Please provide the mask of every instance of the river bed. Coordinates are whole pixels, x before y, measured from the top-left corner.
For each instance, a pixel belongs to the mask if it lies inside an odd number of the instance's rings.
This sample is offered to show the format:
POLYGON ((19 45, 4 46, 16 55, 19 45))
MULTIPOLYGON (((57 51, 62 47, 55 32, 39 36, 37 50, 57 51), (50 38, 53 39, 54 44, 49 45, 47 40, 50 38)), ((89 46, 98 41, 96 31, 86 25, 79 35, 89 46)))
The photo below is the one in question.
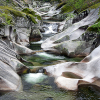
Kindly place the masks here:
MULTIPOLYGON (((0 97, 0 100, 100 100, 100 94, 98 90, 92 86, 83 86, 79 87, 78 91, 69 91, 63 90, 57 87, 57 86, 54 82, 54 78, 43 74, 44 73, 28 73, 30 74, 25 74, 21 76, 22 80, 23 87, 23 91, 19 92, 12 92, 4 95, 0 97)), ((51 65, 57 64, 68 61, 80 61, 84 58, 69 58, 65 56, 61 55, 57 55, 46 52, 40 52, 32 55, 22 56, 22 57, 28 61, 32 62, 30 63, 23 63, 26 65, 31 68, 37 67, 39 66, 43 67, 51 65)), ((57 30, 57 24, 44 24, 45 27, 50 27, 45 29, 46 30, 45 33, 42 33, 44 37, 39 41, 37 42, 33 42, 27 47, 33 50, 41 50, 41 43, 47 38, 55 34, 56 34, 57 30)))

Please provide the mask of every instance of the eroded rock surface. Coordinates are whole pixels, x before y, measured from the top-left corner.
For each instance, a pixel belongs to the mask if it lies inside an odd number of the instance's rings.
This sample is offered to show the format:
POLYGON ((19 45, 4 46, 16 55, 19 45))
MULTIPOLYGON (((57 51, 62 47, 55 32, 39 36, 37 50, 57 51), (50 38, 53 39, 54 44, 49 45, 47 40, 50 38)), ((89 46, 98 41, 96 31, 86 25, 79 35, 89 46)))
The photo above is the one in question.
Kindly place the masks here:
POLYGON ((55 65, 46 67, 43 69, 45 69, 47 74, 51 76, 55 77, 55 82, 58 86, 58 87, 68 90, 77 90, 79 85, 90 84, 100 87, 100 63, 99 65, 100 61, 100 54, 99 49, 100 51, 100 47, 99 45, 96 49, 91 52, 91 54, 86 57, 80 62, 68 62, 55 65))
POLYGON ((41 46, 44 49, 42 50, 49 51, 57 53, 66 55, 70 57, 81 56, 85 56, 89 54, 91 50, 92 44, 94 40, 95 39, 91 39, 91 40, 87 42, 87 41, 82 39, 83 36, 86 31, 87 28, 85 28, 83 27, 90 26, 99 18, 99 17, 98 13, 99 9, 98 7, 97 9, 93 10, 92 9, 88 16, 83 19, 80 21, 76 23, 75 23, 62 32, 55 35, 47 39, 43 42, 41 46))

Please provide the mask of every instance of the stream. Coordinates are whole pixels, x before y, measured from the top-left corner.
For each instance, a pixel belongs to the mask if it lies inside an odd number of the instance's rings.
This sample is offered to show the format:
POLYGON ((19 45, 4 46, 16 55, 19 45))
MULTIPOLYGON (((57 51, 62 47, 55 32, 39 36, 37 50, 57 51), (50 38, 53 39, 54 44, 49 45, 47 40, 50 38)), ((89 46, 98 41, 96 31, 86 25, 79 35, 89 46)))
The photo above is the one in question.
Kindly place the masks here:
MULTIPOLYGON (((1 97, 0 96, 0 100, 100 100, 100 93, 97 89, 92 86, 79 86, 79 87, 78 91, 68 91, 58 88, 54 81, 54 78, 52 77, 50 77, 40 72, 36 73, 31 73, 25 74, 21 76, 22 80, 23 87, 23 91, 19 92, 13 92, 6 94, 1 97)), ((78 62, 82 60, 84 58, 71 58, 65 57, 67 56, 53 54, 49 52, 41 52, 31 55, 26 55, 28 56, 23 55, 22 57, 26 60, 32 62, 30 63, 23 63, 26 65, 31 69, 36 68, 40 67, 38 66, 45 67, 51 65, 58 64, 63 62, 67 62, 71 61, 75 62, 76 61, 78 62)), ((40 41, 36 42, 33 42, 27 47, 33 50, 41 50, 41 45, 45 39, 54 35, 58 33, 57 32, 58 24, 56 22, 52 23, 48 23, 44 22, 43 25, 45 32, 42 32, 43 37, 40 41)))
MULTIPOLYGON (((99 100, 100 94, 98 90, 97 90, 92 86, 85 86, 79 87, 79 90, 75 92, 76 91, 66 91, 58 88, 54 82, 54 78, 52 77, 47 76, 40 72, 41 73, 31 73, 23 75, 22 78, 24 87, 24 91, 30 95, 31 94, 33 95, 29 97, 32 97, 36 99, 35 100, 99 100)), ((34 65, 34 66, 26 64, 28 66, 31 68, 37 67, 39 66, 43 67, 51 65, 57 64, 68 61, 76 61, 78 62, 82 60, 84 58, 69 58, 61 55, 57 55, 47 52, 39 52, 41 53, 34 54, 30 56, 21 56, 28 61, 32 62, 34 65)), ((35 50, 41 50, 41 43, 47 38, 57 33, 57 29, 58 25, 55 23, 45 23, 44 22, 43 27, 45 27, 45 32, 42 33, 43 37, 40 41, 36 42, 32 42, 29 47, 30 49, 35 50)), ((31 100, 32 99, 27 98, 28 99, 20 99, 23 100, 31 100)))

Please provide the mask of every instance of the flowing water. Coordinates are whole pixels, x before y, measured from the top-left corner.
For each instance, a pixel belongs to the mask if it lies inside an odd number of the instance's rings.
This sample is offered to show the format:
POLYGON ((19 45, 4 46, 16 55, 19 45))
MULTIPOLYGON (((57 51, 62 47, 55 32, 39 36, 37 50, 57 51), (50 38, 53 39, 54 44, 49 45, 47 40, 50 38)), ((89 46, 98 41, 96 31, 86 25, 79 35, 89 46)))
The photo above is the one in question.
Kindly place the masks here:
MULTIPOLYGON (((54 82, 54 78, 43 74, 44 73, 30 73, 28 74, 22 75, 23 91, 19 92, 20 93, 15 92, 9 93, 0 97, 0 100, 100 100, 100 95, 99 91, 94 88, 93 86, 81 86, 78 91, 66 91, 59 88, 58 88, 54 82)), ((43 67, 51 65, 57 64, 68 61, 81 61, 82 58, 69 58, 61 55, 57 55, 45 52, 42 52, 27 56, 21 56, 28 61, 32 62, 30 63, 24 63, 31 68, 39 67, 39 66, 43 67)), ((40 41, 36 42, 32 42, 29 47, 29 48, 33 50, 41 50, 41 43, 47 38, 57 33, 57 28, 59 26, 55 23, 49 24, 51 23, 44 23, 43 28, 44 26, 45 32, 41 34, 43 34, 43 38, 40 41)))
MULTIPOLYGON (((98 90, 97 90, 92 86, 81 86, 78 91, 66 91, 58 88, 54 82, 54 78, 43 74, 44 73, 30 73, 22 76, 23 83, 24 87, 24 90, 26 94, 24 95, 33 95, 26 99, 25 100, 99 100, 100 98, 100 94, 98 90), (32 98, 33 96, 33 99, 29 99, 32 98)), ((61 55, 57 55, 45 52, 41 52, 30 56, 23 56, 23 58, 29 61, 33 62, 34 66, 30 65, 30 68, 38 67, 39 66, 44 67, 50 65, 52 65, 68 61, 81 61, 82 58, 69 58, 61 55)), ((34 42, 30 44, 29 48, 33 50, 41 50, 41 43, 47 38, 57 33, 57 27, 58 27, 56 23, 52 24, 48 23, 44 23, 45 31, 46 32, 42 33, 44 37, 43 38, 43 39, 37 42, 34 42)), ((23 100, 24 100, 24 99, 20 99, 23 100)), ((20 96, 21 98, 21 95, 20 96)))

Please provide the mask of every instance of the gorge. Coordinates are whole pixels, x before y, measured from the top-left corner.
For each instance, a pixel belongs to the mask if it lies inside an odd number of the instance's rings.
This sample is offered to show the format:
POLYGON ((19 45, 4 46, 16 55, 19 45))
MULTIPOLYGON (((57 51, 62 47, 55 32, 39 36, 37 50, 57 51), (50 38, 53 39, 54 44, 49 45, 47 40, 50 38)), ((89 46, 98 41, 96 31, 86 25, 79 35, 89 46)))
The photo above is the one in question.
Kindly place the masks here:
POLYGON ((60 3, 56 1, 52 2, 48 1, 20 0, 3 0, 5 1, 0 0, 0 59, 0 70, 1 68, 0 77, 0 94, 1 92, 0 100, 34 100, 34 98, 37 100, 96 100, 100 100, 99 94, 100 94, 99 90, 100 86, 100 78, 99 71, 100 73, 99 63, 100 55, 99 51, 100 47, 99 45, 100 23, 100 0, 89 0, 93 3, 87 5, 89 6, 84 9, 82 7, 82 11, 77 10, 78 14, 71 8, 67 8, 67 2, 63 1, 63 5, 59 6, 60 3), (64 10, 63 6, 66 6, 67 10, 64 10))

